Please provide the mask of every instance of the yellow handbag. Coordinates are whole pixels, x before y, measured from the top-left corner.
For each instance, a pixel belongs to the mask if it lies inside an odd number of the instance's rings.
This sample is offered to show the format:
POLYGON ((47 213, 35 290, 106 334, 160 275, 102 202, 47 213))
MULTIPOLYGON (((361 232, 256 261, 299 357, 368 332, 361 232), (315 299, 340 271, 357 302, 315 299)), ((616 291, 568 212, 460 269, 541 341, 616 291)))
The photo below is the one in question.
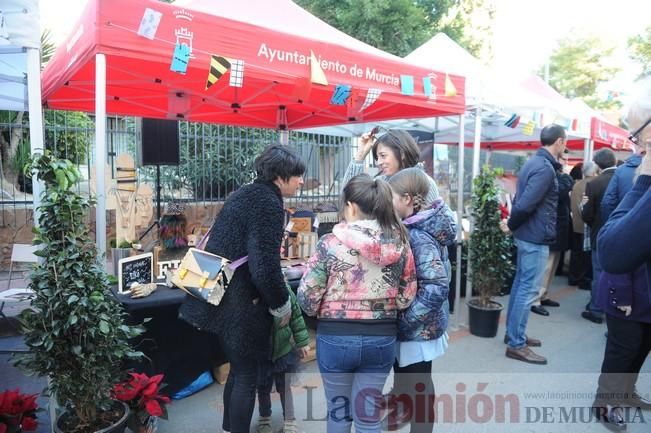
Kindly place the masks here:
POLYGON ((213 305, 219 305, 226 291, 228 284, 237 268, 248 261, 248 255, 234 262, 220 256, 195 248, 190 248, 182 260, 177 270, 172 277, 172 283, 189 294, 197 298, 213 305))

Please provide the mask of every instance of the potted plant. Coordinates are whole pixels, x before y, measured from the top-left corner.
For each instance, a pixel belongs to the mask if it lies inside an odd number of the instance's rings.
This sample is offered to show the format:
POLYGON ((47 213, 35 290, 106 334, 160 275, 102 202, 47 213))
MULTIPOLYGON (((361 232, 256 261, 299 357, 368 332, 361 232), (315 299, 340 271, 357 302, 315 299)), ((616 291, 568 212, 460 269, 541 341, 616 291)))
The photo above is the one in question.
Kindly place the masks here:
POLYGON ((162 383, 163 375, 161 374, 149 377, 145 374, 137 373, 130 373, 129 379, 114 386, 113 394, 116 399, 125 403, 130 407, 130 414, 127 424, 130 430, 135 433, 156 433, 159 418, 167 419, 167 410, 166 405, 170 403, 170 398, 159 393, 164 386, 162 383))
POLYGON ((36 156, 29 167, 44 184, 39 210, 38 227, 34 229, 34 244, 41 248, 35 254, 42 258, 31 274, 29 286, 35 293, 30 306, 20 317, 29 351, 16 356, 14 363, 29 373, 48 377, 48 395, 62 407, 63 413, 56 419, 55 431, 69 433, 123 431, 129 412, 127 405, 112 399, 113 384, 122 379, 121 364, 128 358, 135 358, 141 355, 130 347, 129 340, 142 332, 142 328, 125 326, 123 309, 110 292, 108 280, 94 243, 89 241, 89 231, 84 220, 92 201, 78 193, 75 184, 80 178, 79 170, 70 161, 55 158, 47 152, 36 156))
POLYGON ((112 256, 113 268, 114 275, 118 275, 118 270, 119 260, 130 257, 132 250, 132 243, 125 239, 120 241, 116 248, 114 245, 111 252, 112 256))
POLYGON ((512 238, 500 229, 501 216, 499 195, 501 191, 496 179, 501 173, 501 169, 493 169, 485 165, 481 174, 474 179, 471 205, 472 209, 471 213, 474 224, 469 243, 469 258, 471 269, 471 280, 478 297, 468 301, 469 311, 469 325, 471 334, 484 337, 494 337, 497 333, 498 324, 501 311, 504 307, 500 303, 493 301, 492 297, 499 294, 506 279, 510 276, 514 269, 511 259, 512 238))
POLYGON ((17 433, 31 431, 35 431, 37 427, 36 414, 39 410, 36 402, 37 394, 30 395, 21 393, 18 389, 12 391, 8 390, 0 393, 0 433, 17 433))

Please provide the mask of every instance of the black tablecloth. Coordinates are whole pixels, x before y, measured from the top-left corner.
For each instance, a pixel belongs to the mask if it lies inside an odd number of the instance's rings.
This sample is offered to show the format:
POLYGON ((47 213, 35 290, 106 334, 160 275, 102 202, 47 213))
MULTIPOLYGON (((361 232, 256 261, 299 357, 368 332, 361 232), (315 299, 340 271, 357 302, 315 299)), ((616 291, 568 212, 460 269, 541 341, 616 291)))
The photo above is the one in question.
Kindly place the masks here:
MULTIPOLYGON (((166 392, 171 395, 184 388, 205 371, 227 362, 219 347, 216 336, 208 333, 199 331, 178 318, 178 310, 187 294, 181 290, 159 285, 154 293, 144 298, 133 299, 127 294, 119 294, 116 286, 111 287, 111 291, 124 307, 129 316, 129 324, 140 324, 147 318, 151 319, 144 324, 146 331, 135 343, 136 348, 144 353, 146 358, 131 367, 150 375, 162 373, 166 376, 164 381, 167 385, 166 392)), ((300 279, 289 280, 290 287, 296 292, 300 279)), ((305 317, 307 325, 314 329, 316 325, 315 319, 305 317)))
POLYGON ((145 358, 130 367, 150 375, 162 373, 166 376, 164 381, 167 385, 165 392, 171 395, 184 388, 191 383, 203 372, 226 361, 217 343, 217 339, 214 335, 199 331, 178 318, 178 309, 186 295, 182 290, 169 288, 165 286, 158 286, 157 290, 146 298, 133 299, 126 295, 117 293, 117 287, 111 287, 112 292, 122 304, 129 316, 129 324, 142 323, 145 318, 151 319, 144 324, 146 331, 135 343, 136 348, 145 354, 145 358))
POLYGON ((117 285, 111 288, 113 293, 129 314, 141 314, 154 311, 160 308, 174 306, 178 309, 186 295, 182 290, 161 285, 158 285, 156 291, 147 297, 132 299, 129 294, 119 294, 117 285))

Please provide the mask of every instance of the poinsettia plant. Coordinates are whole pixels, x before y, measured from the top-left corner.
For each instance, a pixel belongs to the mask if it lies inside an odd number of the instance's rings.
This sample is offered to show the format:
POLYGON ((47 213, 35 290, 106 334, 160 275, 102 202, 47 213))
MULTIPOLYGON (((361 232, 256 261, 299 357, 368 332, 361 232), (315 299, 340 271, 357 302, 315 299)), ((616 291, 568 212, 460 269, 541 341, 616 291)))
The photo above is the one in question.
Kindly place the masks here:
POLYGON ((24 394, 17 390, 6 390, 0 394, 0 433, 12 433, 24 431, 34 431, 37 427, 36 414, 38 407, 36 402, 37 394, 24 394))
POLYGON ((159 417, 163 419, 167 419, 167 409, 166 405, 171 402, 170 398, 160 393, 160 390, 165 386, 162 383, 163 375, 161 374, 150 377, 143 373, 129 373, 129 379, 114 386, 113 393, 115 399, 125 402, 130 407, 131 412, 128 424, 132 431, 137 431, 139 426, 145 425, 150 417, 159 417))

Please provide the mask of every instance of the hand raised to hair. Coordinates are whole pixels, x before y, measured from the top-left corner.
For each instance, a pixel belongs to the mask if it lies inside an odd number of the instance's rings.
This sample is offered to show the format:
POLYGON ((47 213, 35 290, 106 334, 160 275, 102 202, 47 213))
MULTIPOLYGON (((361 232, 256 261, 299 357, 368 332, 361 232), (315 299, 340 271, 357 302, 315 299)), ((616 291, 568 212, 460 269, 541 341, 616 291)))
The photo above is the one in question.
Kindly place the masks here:
POLYGON ((363 161, 370 152, 373 146, 374 141, 374 137, 370 131, 365 133, 360 137, 358 150, 355 159, 357 161, 363 161))

